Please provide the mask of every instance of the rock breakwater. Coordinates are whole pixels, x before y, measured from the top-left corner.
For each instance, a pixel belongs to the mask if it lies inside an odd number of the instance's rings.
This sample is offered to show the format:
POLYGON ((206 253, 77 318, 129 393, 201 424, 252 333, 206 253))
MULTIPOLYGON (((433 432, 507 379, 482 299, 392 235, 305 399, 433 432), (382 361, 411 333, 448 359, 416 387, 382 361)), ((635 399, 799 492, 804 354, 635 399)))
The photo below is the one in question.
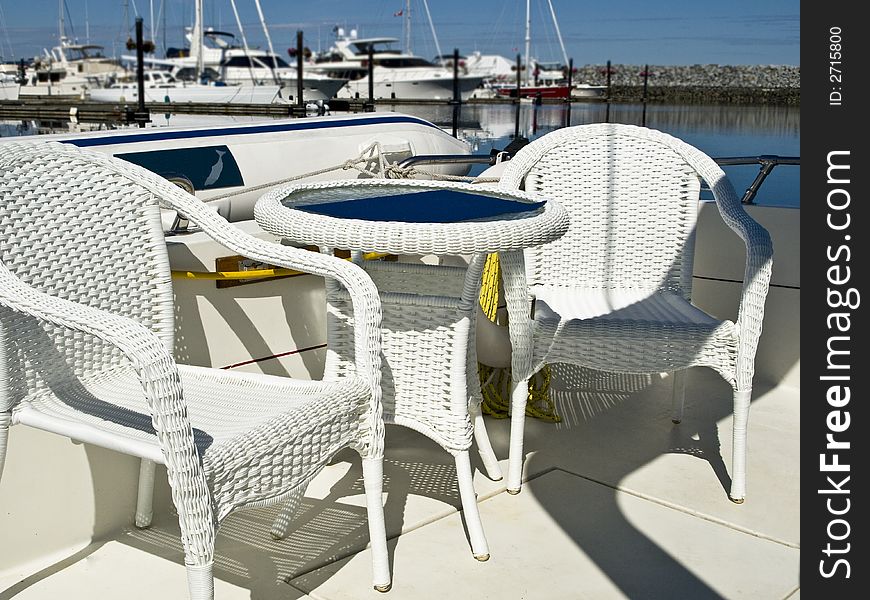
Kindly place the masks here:
MULTIPOLYGON (((785 65, 745 65, 731 66, 714 64, 682 66, 610 64, 611 101, 637 101, 643 97, 644 72, 648 73, 647 78, 647 98, 649 102, 670 101, 708 103, 722 102, 737 103, 766 103, 799 104, 800 96, 800 67, 785 65)), ((586 65, 575 69, 574 81, 600 85, 607 84, 607 65, 586 65)))

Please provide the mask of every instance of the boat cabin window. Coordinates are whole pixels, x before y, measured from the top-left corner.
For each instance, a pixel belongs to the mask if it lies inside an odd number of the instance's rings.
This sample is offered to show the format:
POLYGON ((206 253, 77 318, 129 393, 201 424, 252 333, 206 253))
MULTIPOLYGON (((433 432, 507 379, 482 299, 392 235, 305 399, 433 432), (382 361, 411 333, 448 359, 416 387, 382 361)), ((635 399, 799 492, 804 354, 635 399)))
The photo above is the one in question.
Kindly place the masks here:
MULTIPOLYGON (((250 58, 246 56, 234 56, 225 60, 222 64, 223 67, 260 68, 272 68, 272 57, 266 56, 261 56, 250 58)), ((278 56, 274 56, 275 68, 289 68, 288 64, 278 56)))
MULTIPOLYGON (((183 67, 175 70, 174 80, 187 81, 196 81, 196 71, 195 67, 183 67)), ((219 73, 212 68, 206 67, 202 71, 203 79, 211 81, 216 81, 220 79, 219 73)))
POLYGON ((289 68, 289 65, 281 58, 276 55, 270 56, 260 56, 252 58, 257 66, 262 66, 266 68, 289 68))
POLYGON ((378 41, 374 42, 366 42, 360 41, 350 45, 355 55, 360 56, 367 56, 369 51, 369 47, 371 47, 374 54, 400 54, 402 53, 391 46, 392 42, 382 42, 378 41))
POLYGON ((222 64, 223 67, 237 67, 248 68, 252 66, 251 62, 247 56, 234 56, 225 60, 222 64))
POLYGON ((400 58, 380 58, 375 60, 375 64, 380 65, 384 67, 395 68, 424 67, 429 67, 434 66, 432 63, 425 59, 417 57, 402 57, 400 58))
POLYGON ((67 60, 74 61, 92 59, 100 59, 105 58, 103 55, 103 46, 93 45, 83 45, 79 46, 66 46, 64 49, 66 50, 67 60))

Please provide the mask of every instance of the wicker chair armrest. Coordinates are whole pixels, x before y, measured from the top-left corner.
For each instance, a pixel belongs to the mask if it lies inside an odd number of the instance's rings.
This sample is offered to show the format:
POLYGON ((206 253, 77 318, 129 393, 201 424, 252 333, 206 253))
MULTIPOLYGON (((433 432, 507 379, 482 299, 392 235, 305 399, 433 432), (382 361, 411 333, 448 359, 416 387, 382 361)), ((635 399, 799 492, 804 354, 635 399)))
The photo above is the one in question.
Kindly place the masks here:
MULTIPOLYGON (((134 165, 124 165, 124 173, 155 193, 163 205, 182 214, 213 239, 239 255, 278 266, 324 277, 336 281, 349 292, 354 310, 355 362, 356 372, 369 386, 371 397, 368 425, 373 433, 372 440, 376 443, 367 451, 374 456, 381 455, 382 447, 376 442, 383 439, 383 427, 381 397, 381 305, 377 289, 371 278, 360 266, 336 257, 263 240, 255 237, 234 226, 203 202, 151 172, 134 165)), ((118 170, 117 162, 111 166, 118 170)))
POLYGON ((736 325, 739 337, 737 361, 739 366, 737 372, 741 377, 736 383, 738 389, 750 389, 754 370, 754 359, 761 333, 764 314, 764 307, 772 271, 773 255, 773 245, 769 232, 748 214, 734 191, 732 186, 723 173, 718 180, 707 180, 723 220, 744 242, 746 250, 746 261, 743 284, 736 325))
MULTIPOLYGON (((178 508, 180 513, 192 514, 201 513, 212 514, 211 500, 196 448, 176 364, 169 351, 152 331, 134 320, 75 302, 50 295, 36 289, 19 279, 4 265, 0 262, 0 305, 47 323, 92 335, 118 348, 131 363, 139 378, 152 414, 152 423, 167 466, 169 480, 174 490, 183 490, 178 508)), ((194 542, 195 547, 206 547, 202 541, 194 542)))
MULTIPOLYGON (((139 166, 94 152, 89 152, 89 159, 133 181, 151 191, 164 207, 175 210, 197 225, 209 236, 229 249, 248 258, 265 262, 281 267, 330 278, 336 280, 351 293, 355 312, 358 373, 370 383, 373 391, 380 389, 380 305, 376 287, 364 270, 357 265, 334 257, 259 239, 234 226, 203 202, 160 176, 139 166)), ((56 152, 71 152, 61 144, 49 143, 56 152)), ((76 148, 77 155, 83 151, 76 148)))
POLYGON ((382 455, 383 425, 381 399, 381 360, 380 339, 381 306, 376 286, 362 268, 350 262, 334 257, 259 239, 234 226, 203 202, 161 177, 141 167, 96 153, 91 153, 91 159, 149 189, 164 206, 178 212, 200 227, 210 237, 234 252, 251 259, 332 279, 349 291, 354 311, 355 359, 356 372, 369 386, 371 397, 368 425, 373 434, 373 446, 367 452, 374 457, 382 455))
POLYGON ((667 138, 664 142, 681 156, 709 186, 723 221, 743 240, 746 248, 746 261, 744 280, 736 325, 739 338, 737 359, 740 378, 736 383, 738 390, 751 389, 754 371, 754 359, 761 333, 765 302, 772 270, 773 248, 770 236, 766 229, 752 218, 746 211, 732 184, 720 166, 710 157, 701 151, 675 138, 667 138))

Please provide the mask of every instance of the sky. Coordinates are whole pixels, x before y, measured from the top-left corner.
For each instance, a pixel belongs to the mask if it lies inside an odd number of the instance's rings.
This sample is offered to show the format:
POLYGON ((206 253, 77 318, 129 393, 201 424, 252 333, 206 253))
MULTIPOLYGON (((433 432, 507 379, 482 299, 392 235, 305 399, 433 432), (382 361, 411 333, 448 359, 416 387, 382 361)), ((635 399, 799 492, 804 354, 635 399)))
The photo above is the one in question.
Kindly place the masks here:
MULTIPOLYGON (((583 0, 551 0, 567 53, 576 66, 612 62, 616 64, 686 65, 699 64, 743 65, 754 64, 800 65, 800 0, 731 0, 723 3, 706 0, 610 0, 590 2, 583 0)), ((0 0, 0 56, 6 61, 30 58, 58 43, 59 3, 66 3, 65 30, 69 38, 105 46, 105 55, 116 56, 125 53, 124 43, 132 32, 133 18, 137 13, 144 18, 146 39, 151 38, 152 24, 159 57, 164 47, 183 46, 182 27, 192 23, 194 0, 126 0, 128 19, 124 20, 125 0, 0 0)), ((427 0, 432 26, 426 16, 424 0, 411 0, 411 48, 413 53, 430 59, 437 55, 435 37, 442 52, 501 54, 513 60, 524 48, 526 2, 522 0, 427 0)), ((295 42, 296 30, 302 30, 309 49, 326 50, 334 38, 333 28, 356 29, 361 37, 390 36, 400 38, 404 48, 407 0, 260 0, 275 50, 283 57, 295 42)), ((531 55, 542 61, 563 60, 547 0, 531 0, 531 55)), ((204 0, 205 25, 239 34, 230 0, 204 0)), ((249 46, 267 47, 254 0, 235 0, 249 46)))

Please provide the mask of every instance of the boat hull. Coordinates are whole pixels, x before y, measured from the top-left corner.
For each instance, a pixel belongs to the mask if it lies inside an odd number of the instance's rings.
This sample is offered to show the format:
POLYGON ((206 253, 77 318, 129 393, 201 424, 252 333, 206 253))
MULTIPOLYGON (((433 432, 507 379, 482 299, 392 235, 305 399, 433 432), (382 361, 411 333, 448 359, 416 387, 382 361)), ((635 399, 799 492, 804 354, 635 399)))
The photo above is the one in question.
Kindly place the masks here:
MULTIPOLYGON (((327 101, 335 97, 345 84, 345 80, 326 78, 312 79, 307 77, 303 77, 303 99, 306 101, 327 101)), ((280 96, 287 101, 294 102, 298 91, 297 80, 294 79, 290 80, 286 79, 282 81, 282 85, 280 96)))
MULTIPOLYGON (((386 161, 395 162, 419 154, 469 154, 469 146, 426 120, 397 113, 347 115, 261 121, 253 123, 203 127, 164 127, 41 137, 92 149, 130 160, 167 178, 188 183, 198 197, 208 201, 216 196, 226 197, 212 203, 230 221, 239 221, 253 218, 253 205, 270 183, 297 177, 302 181, 365 177, 359 170, 341 168, 345 162, 359 157, 363 151, 372 152, 371 146, 377 142, 386 161), (220 176, 212 179, 208 176, 220 160, 220 176)), ((464 175, 469 171, 469 164, 427 167, 426 171, 446 175, 464 175)), ((375 168, 378 161, 373 158, 370 168, 375 168)))
POLYGON ((20 91, 20 85, 15 82, 0 82, 0 100, 7 101, 16 101, 19 99, 20 91))
MULTIPOLYGON (((454 95, 454 84, 452 76, 436 74, 423 77, 415 77, 392 73, 375 74, 373 90, 374 99, 442 100, 451 100, 454 95)), ((350 81, 339 91, 337 98, 368 98, 369 90, 369 81, 367 76, 361 79, 350 81)), ((464 76, 459 78, 459 92, 462 100, 468 100, 483 81, 481 77, 471 76, 464 76)))
POLYGON ((575 84, 571 90, 570 97, 579 98, 601 98, 605 97, 607 91, 607 87, 603 86, 584 84, 575 84))
MULTIPOLYGON (((270 104, 280 100, 280 86, 233 86, 193 86, 154 88, 145 88, 145 101, 150 103, 167 102, 179 103, 192 102, 199 103, 242 104, 270 104)), ((90 90, 89 95, 91 100, 103 102, 126 103, 134 103, 138 101, 138 90, 135 86, 121 88, 104 88, 90 90)))
MULTIPOLYGON (((521 86, 519 92, 519 98, 554 98, 565 99, 569 97, 571 92, 571 88, 567 86, 521 86)), ((496 93, 501 97, 517 98, 517 90, 516 86, 502 86, 496 88, 496 93)))

